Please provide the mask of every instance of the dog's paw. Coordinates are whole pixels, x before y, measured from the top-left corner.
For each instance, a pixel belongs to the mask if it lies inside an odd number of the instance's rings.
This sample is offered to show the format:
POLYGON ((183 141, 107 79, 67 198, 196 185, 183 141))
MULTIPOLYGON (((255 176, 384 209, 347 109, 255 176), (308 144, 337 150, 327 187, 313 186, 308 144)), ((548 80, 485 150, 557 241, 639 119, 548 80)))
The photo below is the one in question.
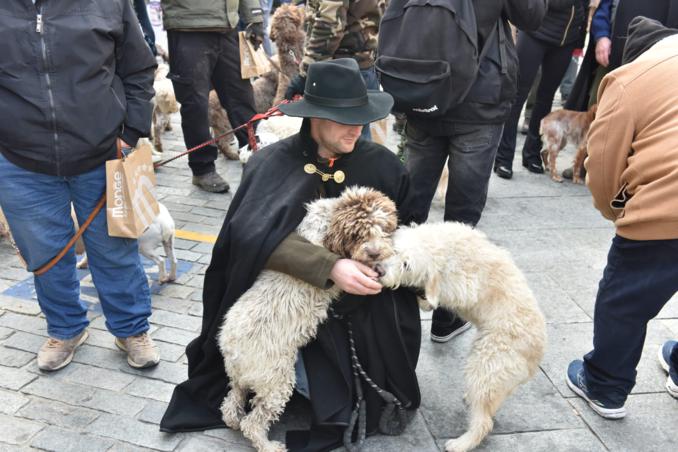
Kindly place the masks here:
POLYGON ((82 260, 76 264, 76 268, 79 269, 87 269, 88 267, 88 263, 87 259, 84 259, 82 260))
POLYGON ((582 178, 578 177, 573 177, 572 182, 575 184, 583 184, 584 182, 582 178))
POLYGON ((555 182, 561 183, 563 182, 563 178, 560 176, 552 176, 552 180, 555 182))
POLYGON ((170 282, 174 282, 176 279, 176 275, 169 274, 161 277, 159 277, 158 282, 161 284, 169 283, 170 282))
POLYGON ((281 443, 276 441, 271 441, 265 445, 264 446, 261 450, 263 452, 287 452, 287 449, 284 444, 281 443))
POLYGON ((466 442, 460 439, 462 438, 458 438, 449 440, 445 444, 445 452, 465 452, 470 450, 464 443, 466 442))

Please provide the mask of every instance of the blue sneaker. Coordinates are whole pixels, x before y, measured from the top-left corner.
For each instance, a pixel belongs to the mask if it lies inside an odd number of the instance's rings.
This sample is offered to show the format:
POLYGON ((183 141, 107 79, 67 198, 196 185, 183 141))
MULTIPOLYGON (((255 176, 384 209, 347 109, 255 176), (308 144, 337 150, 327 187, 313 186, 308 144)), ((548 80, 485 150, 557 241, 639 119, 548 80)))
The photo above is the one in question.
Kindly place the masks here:
MULTIPOLYGON (((670 356, 674 347, 678 345, 678 341, 666 341, 659 349, 658 354, 659 362, 661 366, 668 375, 670 371, 670 356)), ((678 398, 678 383, 674 381, 671 375, 667 376, 666 388, 668 393, 674 398, 678 398)))
POLYGON ((588 395, 588 391, 586 384, 582 360, 574 360, 569 364, 566 375, 566 381, 569 388, 577 395, 587 401, 589 405, 597 414, 606 419, 620 419, 626 416, 626 410, 624 405, 614 405, 610 403, 593 399, 588 395))

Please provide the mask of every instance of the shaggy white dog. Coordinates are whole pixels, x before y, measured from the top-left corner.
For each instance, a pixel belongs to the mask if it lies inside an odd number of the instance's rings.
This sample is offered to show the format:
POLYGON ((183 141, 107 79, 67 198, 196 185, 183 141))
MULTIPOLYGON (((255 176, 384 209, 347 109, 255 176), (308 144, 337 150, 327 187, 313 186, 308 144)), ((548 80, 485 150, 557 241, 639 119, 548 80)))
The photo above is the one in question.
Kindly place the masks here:
POLYGON ((493 428, 493 417, 500 406, 515 388, 533 376, 543 356, 546 340, 544 318, 524 277, 507 252, 492 244, 481 232, 460 223, 441 223, 399 228, 393 236, 395 254, 381 263, 385 274, 380 280, 385 286, 394 287, 402 285, 425 289, 426 300, 420 300, 423 309, 441 307, 454 311, 476 327, 477 334, 465 367, 466 392, 465 398, 470 410, 468 431, 461 436, 446 443, 446 452, 461 452, 475 448, 493 428))
MULTIPOLYGON (((252 287, 240 297, 226 315, 218 337, 218 343, 224 358, 225 368, 230 380, 230 390, 221 407, 224 422, 232 429, 240 429, 258 451, 277 452, 286 450, 283 444, 268 440, 268 431, 271 423, 278 419, 291 395, 295 384, 295 362, 298 350, 315 336, 319 324, 325 320, 330 303, 340 294, 340 289, 334 286, 327 290, 320 289, 285 274, 265 269, 260 274, 252 287), (254 392, 251 412, 245 415, 245 401, 249 391, 254 392)), ((397 226, 397 215, 394 203, 386 196, 375 190, 359 187, 346 189, 339 198, 321 199, 307 205, 307 214, 296 231, 312 243, 324 246, 334 253, 372 265, 392 254, 391 237, 397 226)))

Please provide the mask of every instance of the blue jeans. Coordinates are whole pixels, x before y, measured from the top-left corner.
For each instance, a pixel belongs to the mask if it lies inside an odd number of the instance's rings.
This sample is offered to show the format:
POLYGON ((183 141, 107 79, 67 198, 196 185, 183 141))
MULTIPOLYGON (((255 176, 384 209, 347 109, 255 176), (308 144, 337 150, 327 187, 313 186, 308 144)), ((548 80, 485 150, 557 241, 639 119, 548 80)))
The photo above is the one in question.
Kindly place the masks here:
MULTIPOLYGON (((379 81, 374 67, 369 68, 361 70, 361 74, 368 90, 379 90, 380 88, 379 81)), ((371 140, 371 136, 370 125, 366 124, 363 128, 361 135, 361 138, 368 140, 371 140)))
POLYGON ((272 43, 270 39, 269 28, 271 12, 273 4, 273 0, 259 0, 259 2, 263 12, 263 18, 264 36, 263 47, 265 52, 269 57, 273 56, 272 47, 272 43))
MULTIPOLYGON (((85 221, 106 189, 105 165, 74 177, 59 177, 28 171, 13 164, 0 154, 0 203, 18 247, 27 263, 29 271, 34 271, 50 260, 63 248, 74 233, 74 225, 71 216, 71 202, 81 225, 85 221)), ((150 290, 140 259, 136 240, 109 237, 107 229, 106 213, 103 208, 83 235, 93 281, 98 293, 108 330, 117 337, 127 337, 143 333, 149 329, 148 318, 151 314, 150 290)), ((55 266, 40 276, 34 277, 38 302, 47 320, 49 336, 59 339, 69 339, 78 335, 88 324, 86 304, 80 299, 79 280, 77 276, 75 252, 72 248, 55 266)))

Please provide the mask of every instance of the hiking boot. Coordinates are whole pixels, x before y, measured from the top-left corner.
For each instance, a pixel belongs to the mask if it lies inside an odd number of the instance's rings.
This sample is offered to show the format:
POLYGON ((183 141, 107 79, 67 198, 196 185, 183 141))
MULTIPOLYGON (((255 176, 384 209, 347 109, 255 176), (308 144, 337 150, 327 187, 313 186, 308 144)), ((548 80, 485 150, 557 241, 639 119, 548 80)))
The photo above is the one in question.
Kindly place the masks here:
POLYGON ((213 171, 208 173, 200 175, 194 175, 192 179, 192 183, 202 189, 209 192, 216 193, 223 193, 227 192, 230 188, 228 184, 216 171, 213 171))
POLYGON ((115 341, 116 346, 127 353, 127 360, 129 365, 135 369, 152 367, 158 364, 160 359, 158 349, 148 334, 145 332, 138 335, 125 338, 116 338, 115 341))
POLYGON ((470 323, 454 314, 439 308, 433 312, 431 325, 430 338, 433 342, 442 343, 447 342, 466 331, 471 327, 470 323))
POLYGON ((74 354, 76 348, 85 342, 89 334, 86 329, 73 338, 65 340, 56 339, 50 337, 41 347, 37 355, 37 364, 39 368, 44 371, 53 371, 58 370, 66 366, 72 361, 74 354))
POLYGON ((620 419, 626 416, 626 412, 623 402, 621 405, 609 402, 598 400, 591 397, 587 388, 586 383, 582 360, 574 360, 569 364, 566 375, 566 381, 569 388, 577 395, 588 402, 588 404, 597 414, 606 419, 620 419))
POLYGON ((673 349, 678 346, 678 341, 666 341, 659 349, 658 354, 659 362, 664 371, 668 374, 666 385, 667 392, 673 397, 678 399, 678 379, 674 379, 673 377, 678 374, 678 369, 675 368, 674 375, 671 375, 671 361, 670 359, 673 349))

